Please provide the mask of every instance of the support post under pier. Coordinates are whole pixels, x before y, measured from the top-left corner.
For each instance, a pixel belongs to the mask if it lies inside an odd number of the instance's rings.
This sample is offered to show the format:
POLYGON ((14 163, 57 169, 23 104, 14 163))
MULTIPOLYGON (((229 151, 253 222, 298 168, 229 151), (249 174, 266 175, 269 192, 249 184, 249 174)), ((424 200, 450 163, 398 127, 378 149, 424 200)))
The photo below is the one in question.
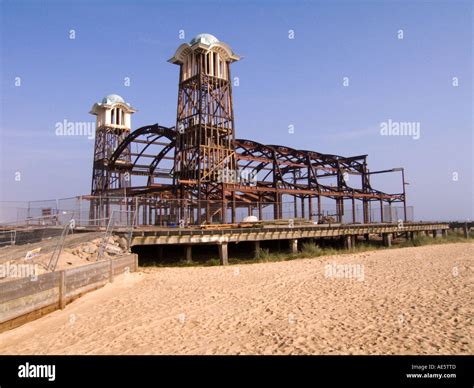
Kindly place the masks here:
POLYGON ((192 246, 190 245, 186 245, 185 248, 185 258, 187 263, 192 263, 192 246))
POLYGON ((350 250, 354 247, 353 246, 354 241, 353 236, 349 235, 344 235, 343 237, 344 247, 345 249, 350 250))
POLYGON ((389 247, 391 247, 392 243, 392 234, 390 233, 383 233, 383 242, 384 246, 389 247))
POLYGON ((226 242, 224 242, 218 245, 219 251, 219 256, 221 265, 228 265, 228 243, 226 242))
POLYGON ((254 249, 254 256, 255 258, 258 257, 258 256, 260 252, 260 241, 255 241, 254 244, 255 242, 254 249))
POLYGON ((290 242, 290 250, 292 254, 296 254, 298 251, 298 240, 296 239, 291 239, 290 242))

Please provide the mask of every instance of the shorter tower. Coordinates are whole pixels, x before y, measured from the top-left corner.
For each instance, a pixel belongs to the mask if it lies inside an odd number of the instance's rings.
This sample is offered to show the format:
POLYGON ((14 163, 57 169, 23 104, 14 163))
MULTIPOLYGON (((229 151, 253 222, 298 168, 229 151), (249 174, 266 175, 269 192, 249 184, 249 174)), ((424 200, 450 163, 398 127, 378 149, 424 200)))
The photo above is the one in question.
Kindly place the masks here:
MULTIPOLYGON (((90 113, 96 116, 96 125, 94 155, 92 181, 91 196, 102 196, 104 192, 109 192, 114 189, 123 189, 130 185, 130 178, 125 176, 124 172, 108 170, 109 159, 117 147, 131 131, 131 115, 136 112, 121 96, 114 94, 110 94, 103 98, 101 103, 94 103, 90 113)), ((108 213, 107 209, 103 210, 103 206, 96 201, 94 218, 108 217, 108 213)), ((122 153, 120 159, 117 163, 130 164, 130 148, 122 153)))

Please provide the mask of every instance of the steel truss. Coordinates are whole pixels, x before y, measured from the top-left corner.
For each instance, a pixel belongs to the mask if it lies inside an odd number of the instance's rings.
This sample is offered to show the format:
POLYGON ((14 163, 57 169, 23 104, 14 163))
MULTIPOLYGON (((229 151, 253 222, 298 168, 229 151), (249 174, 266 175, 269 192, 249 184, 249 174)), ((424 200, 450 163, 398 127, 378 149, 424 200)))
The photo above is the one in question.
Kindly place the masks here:
POLYGON ((342 222, 345 209, 345 200, 351 201, 352 221, 356 221, 356 200, 363 203, 363 222, 369 223, 369 203, 378 202, 381 207, 381 220, 383 221, 383 204, 402 203, 406 210, 403 169, 371 171, 367 168, 367 155, 347 157, 325 154, 278 145, 265 145, 251 140, 241 139, 234 140, 236 167, 234 177, 239 177, 245 171, 255 179, 218 179, 217 175, 211 180, 201 183, 205 188, 192 185, 191 195, 183 195, 186 191, 180 191, 181 186, 176 182, 175 165, 176 140, 180 137, 175 129, 154 124, 140 128, 130 133, 118 146, 105 164, 109 176, 129 176, 130 184, 120 188, 110 186, 94 193, 102 198, 100 203, 95 199, 96 215, 106 215, 110 213, 109 207, 120 195, 123 206, 130 211, 141 211, 140 223, 162 225, 165 219, 180 220, 182 224, 221 223, 235 222, 237 208, 257 208, 260 220, 264 208, 273 208, 273 219, 282 219, 282 205, 285 197, 294 199, 295 215, 299 211, 303 218, 322 221, 321 200, 327 198, 334 200, 336 205, 336 221, 342 222), (371 188, 370 175, 390 173, 395 171, 402 171, 402 189, 400 193, 390 194, 371 188), (360 177, 361 187, 352 186, 350 182, 354 176, 360 177), (133 177, 146 177, 143 185, 133 184, 133 177), (128 163, 124 157, 128 152, 131 157, 128 163), (140 147, 139 152, 133 152, 134 145, 140 147), (327 185, 326 180, 333 180, 327 185))
POLYGON ((256 209, 261 220, 264 208, 273 208, 273 219, 283 219, 283 200, 288 197, 294 201, 294 217, 298 215, 299 200, 301 218, 322 221, 321 200, 333 199, 336 204, 336 221, 343 222, 346 199, 352 202, 352 222, 356 222, 355 200, 363 203, 363 222, 369 222, 370 202, 380 201, 382 222, 384 203, 403 202, 406 216, 405 182, 402 168, 402 189, 400 193, 389 194, 373 189, 370 183, 371 174, 392 172, 396 170, 370 172, 367 167, 367 155, 348 157, 294 149, 279 145, 264 145, 251 140, 235 139, 234 118, 230 64, 241 59, 227 45, 208 34, 200 34, 188 44, 181 44, 170 62, 180 66, 176 126, 172 128, 155 125, 143 127, 127 135, 114 136, 107 144, 107 152, 103 155, 101 144, 109 138, 100 132, 96 150, 92 196, 100 198, 99 202, 95 199, 92 208, 95 213, 92 218, 108 217, 112 198, 119 196, 127 211, 138 212, 141 206, 141 216, 137 218, 141 224, 162 224, 165 219, 178 221, 183 225, 191 224, 236 222, 236 213, 239 208, 247 208, 250 215, 256 209), (360 186, 352 183, 355 177, 360 177, 360 186))

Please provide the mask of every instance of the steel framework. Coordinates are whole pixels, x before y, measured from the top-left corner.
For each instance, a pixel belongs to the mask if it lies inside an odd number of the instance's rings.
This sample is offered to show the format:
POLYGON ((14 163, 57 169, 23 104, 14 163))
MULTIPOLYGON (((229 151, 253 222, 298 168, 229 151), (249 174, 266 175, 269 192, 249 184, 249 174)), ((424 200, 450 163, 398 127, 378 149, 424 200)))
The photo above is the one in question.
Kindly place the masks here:
MULTIPOLYGON (((141 223, 163 225, 163 221, 172 214, 175 221, 181 220, 185 224, 220 222, 220 223, 235 222, 237 208, 257 208, 260 220, 264 207, 272 207, 274 219, 282 219, 283 197, 291 197, 297 209, 299 200, 301 218, 322 221, 321 202, 322 198, 330 198, 336 202, 336 221, 341 222, 345 211, 345 199, 351 202, 352 219, 355 223, 355 201, 363 202, 363 222, 369 223, 369 203, 374 202, 390 204, 400 202, 406 205, 406 197, 404 191, 394 194, 388 194, 372 188, 370 181, 370 175, 402 171, 402 184, 404 188, 403 169, 395 169, 380 171, 369 171, 367 167, 367 155, 348 157, 324 154, 312 151, 299 150, 277 145, 264 145, 251 140, 235 139, 235 152, 237 171, 247 171, 255 178, 237 182, 216 182, 211 192, 201 190, 201 197, 195 197, 195 186, 191 186, 193 197, 176 197, 178 187, 175 183, 174 167, 177 132, 173 129, 154 124, 140 128, 130 133, 117 148, 109 159, 107 165, 109 173, 130 176, 131 185, 122 188, 108 187, 100 193, 102 200, 95 205, 102 208, 101 214, 110 214, 108 198, 116 204, 118 197, 122 198, 124 207, 132 212, 142 207, 141 223), (130 152, 132 158, 129 163, 122 163, 122 153, 128 153, 135 145, 141 148, 138 152, 130 152), (349 183, 351 176, 360 176, 362 185, 358 187, 352 187, 349 183), (145 177, 146 181, 141 185, 133 184, 133 177, 145 177), (328 179, 333 178, 334 184, 322 183, 328 179), (165 218, 156 216, 158 210, 164 214, 165 218), (156 149, 153 153, 147 153, 147 149, 156 149)), ((380 218, 383 222, 383 210, 380 218)))
POLYGON ((117 204, 117 196, 126 210, 136 212, 141 207, 142 216, 137 218, 141 224, 163 225, 168 219, 182 225, 236 222, 236 210, 247 207, 250 215, 255 208, 261 220, 263 208, 273 208, 273 219, 282 219, 283 203, 287 197, 294 202, 294 215, 322 222, 321 199, 326 198, 334 200, 336 205, 336 221, 343 222, 346 200, 351 202, 352 222, 356 222, 356 201, 362 202, 364 224, 370 222, 369 207, 373 201, 379 202, 383 221, 383 204, 403 203, 406 222, 406 202, 404 172, 402 168, 370 172, 367 166, 367 155, 346 157, 296 149, 279 145, 266 145, 250 140, 235 138, 230 64, 239 59, 226 44, 216 41, 210 42, 202 39, 180 46, 170 62, 180 65, 176 127, 167 127, 156 124, 142 127, 126 135, 121 134, 108 141, 107 130, 96 141, 92 195, 101 197, 100 201, 94 200, 95 215, 109 214, 111 203, 117 204), (402 191, 390 194, 371 188, 370 175, 388 173, 400 170, 402 177, 402 191), (355 177, 359 177, 360 184, 351 184, 355 177), (107 152, 103 151, 103 142, 107 142, 107 152), (141 177, 141 184, 135 182, 135 177, 141 177))

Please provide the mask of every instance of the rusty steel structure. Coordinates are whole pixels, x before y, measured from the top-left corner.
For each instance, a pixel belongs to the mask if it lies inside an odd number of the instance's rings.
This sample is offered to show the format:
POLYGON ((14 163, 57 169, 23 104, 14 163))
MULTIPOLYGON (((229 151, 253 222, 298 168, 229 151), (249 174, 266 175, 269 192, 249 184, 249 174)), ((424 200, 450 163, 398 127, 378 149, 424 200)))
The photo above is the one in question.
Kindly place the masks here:
MULTIPOLYGON (((95 137, 91 194, 93 196, 99 196, 108 191, 128 187, 130 182, 127 175, 124 175, 120 169, 110 168, 109 163, 112 155, 118 148, 122 147, 119 158, 115 159, 115 164, 129 165, 132 157, 129 144, 124 146, 124 141, 130 131, 125 119, 126 115, 130 115, 136 111, 117 95, 111 95, 104 98, 101 103, 95 103, 90 112, 90 113, 98 116, 95 137)), ((91 218, 101 215, 109 217, 109 207, 104 207, 94 201, 91 207, 91 218), (102 210, 106 210, 103 214, 99 214, 102 210)))
MULTIPOLYGON (((236 156, 234 145, 234 121, 230 64, 240 59, 227 45, 208 34, 201 34, 194 38, 190 44, 182 44, 169 62, 180 66, 176 129, 177 127, 173 175, 178 199, 198 203, 197 220, 201 224, 201 198, 217 200, 224 203, 226 199, 226 186, 223 171, 237 171, 236 156)), ((180 206, 180 212, 185 218, 185 210, 180 206)), ((226 212, 221 209, 223 217, 226 212)))
POLYGON ((370 223, 370 204, 375 202, 381 207, 380 221, 384 221, 383 204, 402 203, 406 222, 406 202, 404 170, 400 168, 380 171, 369 171, 367 164, 367 155, 345 157, 306 150, 300 150, 280 145, 268 145, 245 139, 235 139, 235 133, 230 64, 240 59, 227 44, 208 34, 200 34, 191 41, 180 46, 169 62, 180 66, 176 126, 170 127, 155 124, 142 127, 134 131, 124 131, 120 128, 97 128, 93 181, 91 196, 91 214, 108 216, 111 206, 118 206, 138 213, 137 223, 144 225, 193 225, 207 223, 236 223, 236 211, 243 209, 263 220, 263 209, 272 209, 273 220, 285 218, 282 204, 292 202, 294 207, 292 216, 322 222, 322 200, 333 200, 336 206, 335 221, 342 222, 350 201, 351 222, 356 222, 356 201, 362 204, 362 222, 370 223), (395 172, 402 172, 401 189, 399 193, 386 193, 372 188, 370 181, 371 175, 395 172))

